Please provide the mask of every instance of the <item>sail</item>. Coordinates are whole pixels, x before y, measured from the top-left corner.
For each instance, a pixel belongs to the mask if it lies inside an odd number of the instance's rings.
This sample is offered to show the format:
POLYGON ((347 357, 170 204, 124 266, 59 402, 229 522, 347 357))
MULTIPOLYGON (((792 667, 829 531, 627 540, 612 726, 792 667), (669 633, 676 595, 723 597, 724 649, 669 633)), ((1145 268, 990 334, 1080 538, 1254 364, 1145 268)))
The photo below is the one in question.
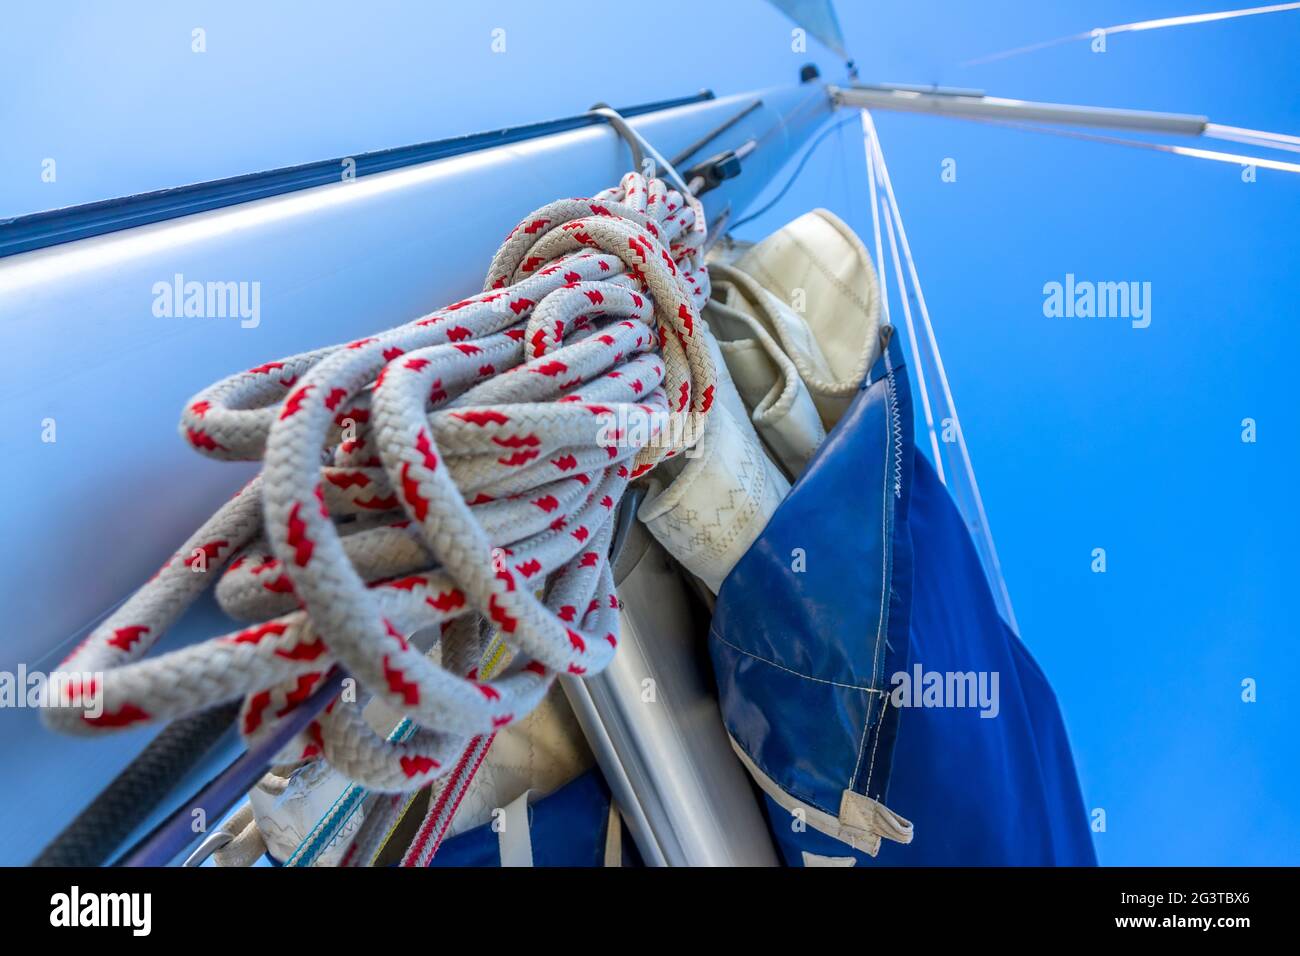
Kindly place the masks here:
POLYGON ((843 35, 832 0, 768 0, 798 25, 829 48, 845 59, 849 58, 845 45, 843 35))

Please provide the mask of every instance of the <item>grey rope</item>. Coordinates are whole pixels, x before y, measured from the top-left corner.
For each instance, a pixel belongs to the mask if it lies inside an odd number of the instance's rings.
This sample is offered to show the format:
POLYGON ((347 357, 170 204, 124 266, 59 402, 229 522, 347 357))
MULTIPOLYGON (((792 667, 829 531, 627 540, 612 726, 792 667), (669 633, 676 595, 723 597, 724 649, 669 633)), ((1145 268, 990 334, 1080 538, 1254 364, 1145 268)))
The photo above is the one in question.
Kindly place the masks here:
POLYGON ((32 866, 58 866, 91 867, 104 865, 121 845, 232 726, 239 711, 240 702, 236 700, 198 713, 169 724, 33 861, 32 866))

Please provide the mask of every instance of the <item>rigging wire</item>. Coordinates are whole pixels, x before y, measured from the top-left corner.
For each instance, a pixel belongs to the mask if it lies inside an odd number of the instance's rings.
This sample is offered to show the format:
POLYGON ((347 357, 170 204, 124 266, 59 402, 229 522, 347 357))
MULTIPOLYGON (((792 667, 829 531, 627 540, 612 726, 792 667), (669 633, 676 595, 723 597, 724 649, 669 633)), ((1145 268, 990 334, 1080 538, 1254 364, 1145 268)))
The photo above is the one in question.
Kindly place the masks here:
POLYGON ((885 223, 889 240, 891 259, 894 265, 905 322, 907 326, 909 343, 917 373, 916 380, 920 390, 929 439, 938 477, 945 488, 948 483, 942 458, 938 434, 935 428, 934 418, 922 362, 905 282, 892 219, 882 198, 881 209, 885 211, 885 223))
POLYGON ((1094 142, 1142 149, 1243 166, 1252 166, 1290 173, 1300 173, 1300 164, 1260 157, 1203 149, 1194 147, 1142 141, 1020 122, 972 117, 962 117, 988 124, 1094 142))
POLYGON ((1101 35, 1129 32, 1135 32, 1205 23, 1256 15, 1300 10, 1300 2, 1289 2, 1264 6, 1154 19, 1098 28, 999 52, 964 61, 958 65, 965 67, 985 64, 1101 35))
POLYGON ((1212 123, 1207 123, 1202 135, 1207 137, 1246 144, 1258 147, 1300 153, 1300 137, 1267 131, 1248 129, 1212 123))
POLYGON ((881 218, 885 219, 888 230, 890 245, 908 336, 908 341, 917 373, 915 379, 918 386, 938 477, 943 485, 948 484, 934 426, 934 419, 927 382, 920 357, 917 338, 902 272, 893 228, 883 198, 878 196, 876 181, 876 161, 871 139, 872 129, 865 110, 861 114, 875 245, 876 264, 884 324, 892 324, 889 305, 889 295, 882 247, 881 218))
POLYGON ((996 602, 1008 625, 1018 634, 1019 629, 994 542, 953 396, 922 290, 917 271, 877 132, 868 111, 863 110, 861 119, 867 131, 866 138, 874 152, 881 185, 884 190, 915 296, 944 400, 948 408, 961 457, 967 485, 975 511, 978 534, 976 543, 984 555, 986 569, 996 602))

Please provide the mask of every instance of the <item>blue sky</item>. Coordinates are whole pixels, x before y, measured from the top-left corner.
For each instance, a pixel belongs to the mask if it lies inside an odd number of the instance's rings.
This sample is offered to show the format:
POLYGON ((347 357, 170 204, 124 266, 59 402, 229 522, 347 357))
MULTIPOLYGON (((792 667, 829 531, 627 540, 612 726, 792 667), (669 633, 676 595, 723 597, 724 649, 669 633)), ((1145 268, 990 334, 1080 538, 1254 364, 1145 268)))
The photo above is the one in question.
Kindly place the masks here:
MULTIPOLYGON (((1294 502, 1297 432, 1292 363, 1300 348, 1295 312, 1300 283, 1300 176, 1262 170, 1247 184, 1236 167, 929 117, 878 115, 878 126, 1025 640, 1058 689, 1089 806, 1107 810, 1107 831, 1095 837, 1104 864, 1300 863, 1295 747, 1300 679, 1292 568, 1300 527, 1294 502), (1042 285, 1070 274, 1086 280, 1151 282, 1152 325, 1044 318, 1042 285), (1106 548, 1108 572, 1091 573, 1091 551, 1106 548), (1258 702, 1240 701, 1242 679, 1258 681, 1258 702), (1240 441, 1244 417, 1258 421, 1258 442, 1240 441), (940 180, 945 158, 957 160, 957 182, 940 180)), ((838 62, 814 43, 806 56, 790 53, 790 23, 760 0, 706 6, 676 1, 594 17, 577 4, 239 3, 8 3, 0 19, 0 129, 0 216, 580 112, 597 100, 626 105, 710 88, 721 94, 791 82, 806 59, 839 78, 838 62), (507 54, 490 53, 492 28, 506 28, 507 54), (207 53, 191 53, 192 28, 206 29, 207 53), (57 160, 57 182, 41 182, 42 159, 57 160)), ((1004 96, 1201 113, 1221 123, 1300 134, 1300 12, 1112 37, 1103 55, 1080 42, 974 68, 958 66, 971 57, 1112 23, 1249 5, 1231 0, 1056 2, 840 2, 840 18, 864 80, 973 86, 1004 96)), ((817 204, 869 229, 860 140, 850 125, 824 142, 787 198, 742 233, 756 237, 817 204)))

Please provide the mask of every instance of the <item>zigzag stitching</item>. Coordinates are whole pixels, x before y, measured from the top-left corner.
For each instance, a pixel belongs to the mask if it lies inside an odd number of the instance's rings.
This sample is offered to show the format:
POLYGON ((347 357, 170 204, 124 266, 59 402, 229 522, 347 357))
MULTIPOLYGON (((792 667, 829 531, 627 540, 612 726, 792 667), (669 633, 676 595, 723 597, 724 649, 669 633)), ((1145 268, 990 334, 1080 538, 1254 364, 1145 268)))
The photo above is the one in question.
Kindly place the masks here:
POLYGON ((903 441, 894 370, 886 354, 886 364, 887 368, 886 383, 888 402, 890 410, 894 449, 894 496, 901 499, 902 479, 903 441))

